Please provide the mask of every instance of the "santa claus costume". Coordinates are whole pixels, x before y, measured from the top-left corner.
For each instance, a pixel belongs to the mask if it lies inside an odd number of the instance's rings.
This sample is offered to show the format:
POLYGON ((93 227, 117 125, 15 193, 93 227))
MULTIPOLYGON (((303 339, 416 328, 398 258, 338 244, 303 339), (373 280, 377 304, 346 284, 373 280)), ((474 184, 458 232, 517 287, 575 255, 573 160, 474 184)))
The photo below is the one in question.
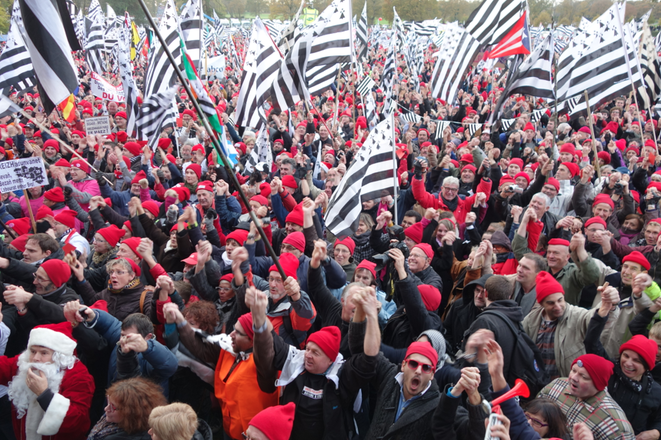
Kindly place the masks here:
POLYGON ((77 344, 72 335, 71 322, 36 326, 30 333, 27 350, 20 355, 12 358, 0 355, 0 385, 7 385, 9 398, 12 403, 13 429, 17 440, 84 440, 90 427, 89 410, 94 390, 94 382, 86 367, 75 357, 74 351, 77 344), (30 390, 26 382, 27 373, 29 369, 42 371, 48 379, 48 388, 38 396, 30 390), (29 363, 31 346, 40 346, 54 350, 52 362, 46 363, 29 363))

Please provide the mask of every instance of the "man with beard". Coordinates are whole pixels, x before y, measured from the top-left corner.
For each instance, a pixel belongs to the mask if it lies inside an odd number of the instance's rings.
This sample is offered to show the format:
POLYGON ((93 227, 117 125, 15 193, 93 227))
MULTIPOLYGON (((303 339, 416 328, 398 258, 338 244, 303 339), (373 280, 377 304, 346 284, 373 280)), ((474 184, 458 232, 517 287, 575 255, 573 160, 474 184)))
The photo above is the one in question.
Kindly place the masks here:
POLYGON ((86 438, 90 423, 88 410, 91 404, 94 390, 94 382, 86 367, 73 355, 77 344, 73 338, 71 322, 40 326, 33 329, 30 334, 27 350, 18 356, 11 358, 0 356, 0 384, 8 387, 8 393, 12 406, 13 427, 16 438, 31 440, 38 440, 45 436, 51 436, 51 440, 82 440, 86 438))

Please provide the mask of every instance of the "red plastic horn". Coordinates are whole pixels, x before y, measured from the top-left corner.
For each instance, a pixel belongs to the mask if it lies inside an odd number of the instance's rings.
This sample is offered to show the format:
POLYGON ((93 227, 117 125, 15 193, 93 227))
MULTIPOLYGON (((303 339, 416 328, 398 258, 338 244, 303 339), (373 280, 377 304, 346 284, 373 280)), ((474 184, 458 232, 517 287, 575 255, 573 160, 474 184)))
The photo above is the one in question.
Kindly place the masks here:
POLYGON ((515 397, 520 396, 524 398, 528 398, 530 394, 529 389, 527 385, 524 381, 520 379, 516 379, 515 385, 512 389, 501 396, 497 398, 490 402, 490 405, 493 407, 505 401, 515 397))

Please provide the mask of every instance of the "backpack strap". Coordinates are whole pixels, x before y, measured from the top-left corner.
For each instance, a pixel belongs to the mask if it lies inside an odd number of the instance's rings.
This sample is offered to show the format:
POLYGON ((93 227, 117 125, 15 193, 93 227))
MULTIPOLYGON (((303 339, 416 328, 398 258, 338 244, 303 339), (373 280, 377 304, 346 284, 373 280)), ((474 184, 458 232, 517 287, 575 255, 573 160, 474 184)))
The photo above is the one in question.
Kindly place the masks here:
POLYGON ((144 305, 147 293, 148 292, 146 288, 141 294, 139 304, 139 309, 141 314, 145 313, 144 312, 144 305))

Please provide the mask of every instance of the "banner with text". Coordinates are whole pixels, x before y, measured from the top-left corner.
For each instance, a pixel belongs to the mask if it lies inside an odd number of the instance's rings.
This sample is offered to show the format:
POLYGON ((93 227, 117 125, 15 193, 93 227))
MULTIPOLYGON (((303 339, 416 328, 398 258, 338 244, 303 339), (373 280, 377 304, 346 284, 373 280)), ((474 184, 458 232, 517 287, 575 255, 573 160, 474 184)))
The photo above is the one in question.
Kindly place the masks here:
POLYGON ((111 84, 100 75, 95 72, 91 72, 91 90, 93 95, 101 99, 117 102, 124 102, 125 98, 122 84, 115 86, 111 84))
POLYGON ((6 161, 0 162, 0 192, 5 193, 48 184, 48 177, 41 157, 30 158, 6 161))

